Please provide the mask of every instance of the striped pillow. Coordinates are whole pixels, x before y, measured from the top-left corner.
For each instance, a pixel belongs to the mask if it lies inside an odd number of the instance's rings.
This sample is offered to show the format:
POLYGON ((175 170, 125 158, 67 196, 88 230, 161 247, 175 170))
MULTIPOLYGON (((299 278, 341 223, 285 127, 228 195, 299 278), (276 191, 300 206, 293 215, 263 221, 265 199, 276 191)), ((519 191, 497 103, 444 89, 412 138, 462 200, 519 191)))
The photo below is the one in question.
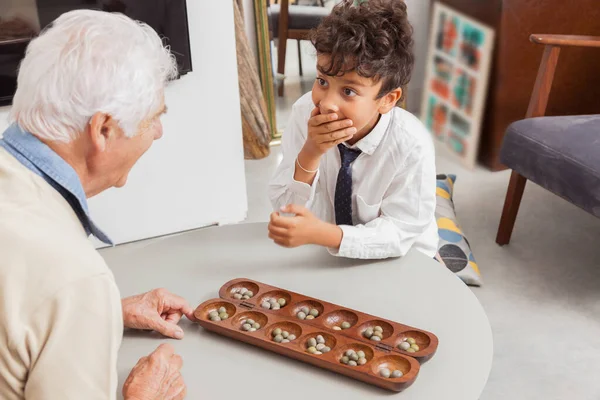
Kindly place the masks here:
POLYGON ((452 197, 454 184, 456 180, 456 175, 437 175, 437 194, 436 198, 437 202, 435 215, 437 220, 439 236, 438 253, 448 268, 464 281, 467 285, 482 286, 482 281, 478 266, 476 262, 467 239, 464 235, 457 220, 455 212, 454 203, 452 197))

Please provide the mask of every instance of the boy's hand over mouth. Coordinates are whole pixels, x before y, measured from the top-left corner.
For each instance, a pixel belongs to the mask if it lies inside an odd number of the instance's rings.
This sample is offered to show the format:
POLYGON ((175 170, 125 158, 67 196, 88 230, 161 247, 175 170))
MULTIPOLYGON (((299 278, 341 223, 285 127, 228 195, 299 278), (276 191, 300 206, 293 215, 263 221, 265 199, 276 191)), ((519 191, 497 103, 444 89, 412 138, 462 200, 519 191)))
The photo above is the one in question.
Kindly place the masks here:
POLYGON ((307 158, 314 159, 318 159, 330 149, 338 144, 351 139, 356 132, 356 128, 352 126, 353 122, 349 119, 339 120, 338 115, 334 113, 326 114, 320 114, 319 108, 315 108, 311 113, 311 117, 308 122, 308 135, 304 146, 301 152, 307 158))

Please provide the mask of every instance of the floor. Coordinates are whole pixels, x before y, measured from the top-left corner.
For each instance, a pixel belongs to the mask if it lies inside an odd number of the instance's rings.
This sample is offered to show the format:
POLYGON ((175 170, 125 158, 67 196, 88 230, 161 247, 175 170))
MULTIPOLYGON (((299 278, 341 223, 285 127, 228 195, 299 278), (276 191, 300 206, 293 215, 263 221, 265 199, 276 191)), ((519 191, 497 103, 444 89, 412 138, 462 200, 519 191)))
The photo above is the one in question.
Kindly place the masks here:
MULTIPOLYGON (((292 106, 302 95, 310 91, 316 78, 316 56, 312 45, 307 41, 300 41, 302 56, 303 77, 299 75, 299 68, 297 51, 298 47, 298 41, 294 40, 288 40, 286 55, 286 63, 284 85, 284 96, 277 96, 277 91, 275 91, 276 111, 276 118, 278 130, 283 132, 288 122, 292 106)), ((277 57, 276 47, 273 57, 277 57)))

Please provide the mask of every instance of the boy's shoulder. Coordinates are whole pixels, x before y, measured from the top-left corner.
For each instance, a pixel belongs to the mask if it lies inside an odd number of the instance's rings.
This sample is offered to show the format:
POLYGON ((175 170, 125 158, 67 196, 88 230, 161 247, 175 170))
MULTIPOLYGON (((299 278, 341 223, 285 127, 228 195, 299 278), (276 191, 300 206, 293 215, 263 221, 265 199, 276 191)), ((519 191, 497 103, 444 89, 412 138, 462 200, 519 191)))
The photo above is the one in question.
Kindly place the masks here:
POLYGON ((305 114, 309 116, 315 106, 314 105, 312 99, 312 90, 303 95, 293 104, 292 109, 296 112, 300 114, 305 114))
POLYGON ((389 134, 386 139, 392 143, 405 149, 414 149, 420 151, 433 151, 434 144, 431 135, 421 120, 409 111, 399 107, 395 107, 391 112, 391 117, 389 130, 389 134))
POLYGON ((394 148, 403 150, 400 151, 409 159, 423 159, 421 158, 431 159, 435 159, 435 149, 431 135, 421 120, 410 112, 400 107, 395 107, 391 112, 390 126, 388 128, 388 133, 384 139, 386 143, 384 147, 390 149, 394 148))

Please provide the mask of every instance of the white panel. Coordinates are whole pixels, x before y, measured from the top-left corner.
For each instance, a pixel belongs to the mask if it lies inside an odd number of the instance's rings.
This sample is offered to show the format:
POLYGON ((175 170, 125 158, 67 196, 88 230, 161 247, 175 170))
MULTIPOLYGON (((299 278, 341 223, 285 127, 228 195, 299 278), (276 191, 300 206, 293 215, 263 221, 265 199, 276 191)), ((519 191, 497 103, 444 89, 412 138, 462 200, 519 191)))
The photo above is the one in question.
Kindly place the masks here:
MULTIPOLYGON (((121 189, 111 189, 89 200, 93 219, 117 244, 218 223, 240 222, 246 217, 247 207, 235 43, 232 1, 188 1, 188 13, 193 67, 194 71, 169 84, 165 94, 169 112, 163 119, 164 135, 141 159, 131 173, 127 185, 121 189)), ((6 128, 7 107, 0 110, 0 132, 6 128)))

